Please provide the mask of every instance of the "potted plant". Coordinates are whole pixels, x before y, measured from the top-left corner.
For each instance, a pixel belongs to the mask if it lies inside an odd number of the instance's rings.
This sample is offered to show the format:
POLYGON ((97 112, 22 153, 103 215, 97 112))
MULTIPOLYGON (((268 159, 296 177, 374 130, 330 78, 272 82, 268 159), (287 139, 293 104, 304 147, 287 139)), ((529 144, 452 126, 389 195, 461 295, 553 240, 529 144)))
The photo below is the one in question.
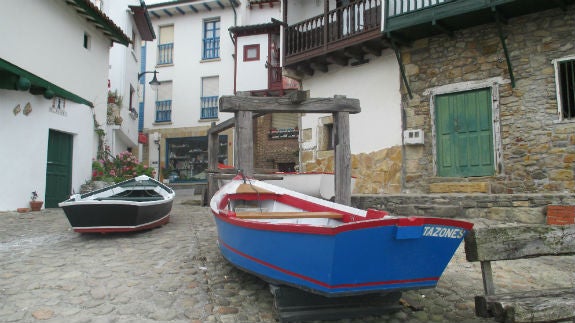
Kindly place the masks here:
POLYGON ((39 195, 38 195, 37 191, 33 191, 31 196, 30 207, 32 211, 40 211, 42 207, 44 201, 38 200, 39 195))

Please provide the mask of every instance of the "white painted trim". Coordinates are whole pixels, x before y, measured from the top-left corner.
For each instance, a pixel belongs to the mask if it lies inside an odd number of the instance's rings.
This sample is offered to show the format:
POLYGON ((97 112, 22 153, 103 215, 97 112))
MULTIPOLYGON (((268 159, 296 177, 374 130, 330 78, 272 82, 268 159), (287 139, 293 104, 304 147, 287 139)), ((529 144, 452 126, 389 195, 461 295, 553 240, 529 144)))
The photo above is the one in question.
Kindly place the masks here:
POLYGON ((483 88, 492 87, 496 85, 509 84, 511 81, 502 77, 496 77, 483 80, 454 83, 436 87, 430 88, 423 92, 424 95, 432 95, 432 96, 441 94, 452 93, 463 91, 472 90, 483 88))
MULTIPOLYGON (((558 122, 564 121, 563 116, 562 113, 562 104, 560 92, 559 81, 559 72, 558 63, 562 63, 560 62, 575 60, 575 55, 571 55, 569 56, 564 57, 556 59, 555 59, 551 61, 554 66, 555 74, 555 82, 556 94, 557 104, 558 122)), ((570 120, 565 120, 565 121, 569 121, 570 120)))
POLYGON ((502 149, 500 115, 499 96, 499 85, 505 84, 509 84, 511 80, 500 77, 496 77, 483 80, 455 83, 432 88, 425 90, 423 95, 429 95, 429 99, 432 135, 433 172, 433 176, 437 176, 437 144, 435 118, 435 106, 434 104, 436 95, 447 94, 486 88, 491 88, 492 106, 492 123, 494 155, 494 167, 495 175, 502 174, 504 170, 502 161, 502 149))

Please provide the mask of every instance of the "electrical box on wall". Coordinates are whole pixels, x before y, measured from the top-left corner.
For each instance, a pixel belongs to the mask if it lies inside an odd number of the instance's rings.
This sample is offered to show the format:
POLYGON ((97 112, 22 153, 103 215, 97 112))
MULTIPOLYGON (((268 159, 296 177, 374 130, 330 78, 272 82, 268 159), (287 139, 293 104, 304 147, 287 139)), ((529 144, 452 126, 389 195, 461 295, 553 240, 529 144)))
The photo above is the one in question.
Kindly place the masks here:
POLYGON ((422 129, 414 129, 410 130, 406 130, 403 132, 404 140, 404 144, 407 145, 413 145, 424 144, 424 133, 422 129))

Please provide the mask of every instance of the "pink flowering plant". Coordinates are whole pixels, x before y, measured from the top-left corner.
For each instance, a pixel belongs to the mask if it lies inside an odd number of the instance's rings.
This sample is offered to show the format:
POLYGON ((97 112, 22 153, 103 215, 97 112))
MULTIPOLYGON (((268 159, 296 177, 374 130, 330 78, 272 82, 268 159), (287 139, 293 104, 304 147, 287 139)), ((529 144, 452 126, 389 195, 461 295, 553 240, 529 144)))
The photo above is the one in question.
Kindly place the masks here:
POLYGON ((142 175, 146 175, 150 177, 155 177, 155 170, 152 168, 139 162, 135 156, 130 151, 124 151, 114 157, 108 155, 108 158, 103 158, 98 160, 94 159, 92 163, 92 180, 103 181, 118 182, 142 175))

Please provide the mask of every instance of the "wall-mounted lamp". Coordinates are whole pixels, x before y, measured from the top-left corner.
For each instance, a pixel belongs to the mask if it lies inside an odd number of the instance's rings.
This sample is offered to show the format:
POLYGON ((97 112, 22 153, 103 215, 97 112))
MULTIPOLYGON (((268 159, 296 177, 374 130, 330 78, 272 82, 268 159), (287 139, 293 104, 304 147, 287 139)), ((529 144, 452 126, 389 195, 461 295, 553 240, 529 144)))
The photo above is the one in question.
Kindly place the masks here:
POLYGON ((138 80, 144 75, 148 73, 154 73, 154 75, 152 79, 149 83, 152 89, 152 90, 157 91, 160 84, 160 83, 157 79, 156 74, 158 73, 155 69, 153 72, 149 71, 142 72, 138 74, 138 80))

